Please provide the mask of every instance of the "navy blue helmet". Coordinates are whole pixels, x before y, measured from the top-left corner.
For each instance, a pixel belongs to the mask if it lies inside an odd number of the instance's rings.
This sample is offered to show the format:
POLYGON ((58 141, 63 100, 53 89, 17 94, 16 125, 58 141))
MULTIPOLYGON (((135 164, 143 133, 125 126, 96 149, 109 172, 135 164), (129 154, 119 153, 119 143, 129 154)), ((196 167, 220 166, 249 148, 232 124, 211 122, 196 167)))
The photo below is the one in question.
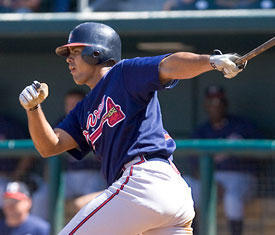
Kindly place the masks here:
POLYGON ((69 51, 68 47, 73 46, 85 46, 82 52, 82 58, 89 64, 100 64, 109 61, 114 61, 115 63, 121 60, 121 41, 119 35, 110 27, 104 24, 91 22, 87 22, 81 24, 77 26, 70 32, 68 42, 67 44, 56 48, 56 54, 65 57, 69 56, 69 51))

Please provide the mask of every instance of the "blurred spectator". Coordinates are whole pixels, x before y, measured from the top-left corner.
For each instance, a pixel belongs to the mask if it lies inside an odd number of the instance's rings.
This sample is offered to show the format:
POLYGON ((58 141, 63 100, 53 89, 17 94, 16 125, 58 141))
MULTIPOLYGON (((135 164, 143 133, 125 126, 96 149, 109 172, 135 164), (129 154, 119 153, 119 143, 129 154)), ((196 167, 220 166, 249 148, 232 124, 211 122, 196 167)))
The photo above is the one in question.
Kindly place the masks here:
POLYGON ((205 0, 168 0, 164 3, 163 10, 204 10, 209 8, 209 2, 205 0))
POLYGON ((32 197, 32 203, 31 214, 38 217, 42 218, 44 220, 49 221, 49 209, 48 211, 49 205, 49 199, 48 194, 49 196, 48 181, 48 159, 42 159, 47 162, 41 167, 41 173, 42 177, 36 179, 36 183, 37 187, 34 191, 32 197))
MULTIPOLYGON (((66 219, 69 220, 74 216, 76 212, 75 205, 77 205, 76 201, 79 201, 79 197, 101 190, 106 187, 106 183, 102 176, 100 172, 100 163, 96 160, 92 158, 94 157, 90 155, 83 159, 79 161, 68 155, 65 159, 65 188, 66 208, 65 206, 66 214, 66 219)), ((81 90, 77 89, 72 89, 65 94, 64 101, 64 110, 66 115, 85 97, 85 93, 81 90)), ((74 149, 70 151, 75 151, 74 149)))
POLYGON ((32 201, 29 189, 27 187, 25 183, 17 181, 19 182, 12 182, 8 183, 7 187, 4 194, 3 199, 4 199, 3 210, 5 218, 0 220, 0 228, 1 234, 6 235, 21 235, 25 234, 38 235, 50 235, 50 225, 45 221, 38 217, 34 216, 30 214, 30 210, 32 205, 32 201))
POLYGON ((275 7, 275 1, 273 0, 264 0, 260 1, 260 8, 265 9, 270 9, 275 7))
POLYGON ((274 6, 274 0, 215 0, 214 2, 215 8, 220 9, 253 9, 261 8, 266 9, 275 7, 274 6))
POLYGON ((127 0, 115 0, 117 1, 109 0, 92 0, 90 4, 90 9, 93 11, 119 11, 120 9, 120 4, 127 0))
POLYGON ((54 1, 54 5, 53 7, 55 12, 60 12, 77 11, 79 8, 84 7, 83 11, 120 11, 121 9, 121 4, 125 4, 123 3, 129 0, 115 0, 117 1, 109 0, 90 0, 84 1, 85 6, 81 6, 80 2, 78 1, 64 0, 56 0, 54 1))
MULTIPOLYGON (((1 156, 0 159, 0 208, 2 208, 2 195, 4 191, 8 181, 13 180, 27 180, 31 183, 32 171, 29 170, 32 169, 34 165, 35 158, 31 156, 12 156, 6 157, 1 156)), ((23 129, 16 121, 6 117, 0 115, 0 140, 19 139, 23 139, 28 137, 23 130, 23 129)))
MULTIPOLYGON (((84 159, 80 161, 76 160, 70 156, 67 156, 65 160, 65 190, 66 198, 70 200, 74 200, 74 198, 97 191, 101 190, 105 188, 106 184, 100 172, 100 163, 91 156, 88 156, 84 159)), ((64 103, 65 114, 67 115, 77 104, 79 102, 85 97, 85 93, 80 90, 74 89, 68 92, 65 96, 64 103)))
POLYGON ((0 13, 23 13, 38 12, 40 9, 41 0, 0 0, 0 13))
POLYGON ((76 4, 80 3, 78 1, 64 0, 55 0, 53 3, 53 11, 56 12, 65 12, 76 11, 76 4))
MULTIPOLYGON (((214 155, 215 171, 214 177, 219 187, 218 188, 222 196, 225 215, 228 220, 230 229, 232 235, 240 235, 242 231, 244 215, 244 205, 256 192, 258 164, 257 160, 253 158, 233 156, 223 153, 214 155)), ((228 103, 223 88, 215 86, 209 86, 206 92, 205 101, 205 107, 209 120, 193 132, 192 138, 199 139, 256 139, 262 137, 256 128, 249 122, 242 118, 231 115, 227 113, 228 103)), ((184 176, 185 179, 192 189, 193 198, 195 203, 195 208, 199 209, 200 182, 198 179, 198 158, 194 156, 190 158, 192 165, 192 177, 184 176)))
MULTIPOLYGON (((69 155, 64 158, 64 168, 65 172, 64 176, 65 182, 65 194, 66 204, 65 208, 66 212, 66 218, 69 219, 77 212, 76 205, 80 204, 78 197, 80 197, 103 189, 106 187, 106 183, 102 176, 100 172, 100 163, 96 160, 90 155, 86 156, 84 159, 79 161, 75 159, 69 155)), ((48 215, 47 208, 41 210, 41 206, 43 202, 48 202, 48 189, 43 183, 38 192, 34 194, 34 199, 36 207, 32 209, 32 213, 37 215, 45 219, 48 219, 48 215)), ((72 89, 65 94, 64 101, 64 110, 66 115, 85 97, 85 93, 81 90, 76 89, 72 89)), ((61 122, 65 116, 60 119, 61 122)), ((70 150, 73 151, 78 151, 76 150, 70 150)))
POLYGON ((90 6, 92 11, 160 11, 162 10, 162 6, 165 0, 150 0, 150 4, 147 0, 115 0, 117 1, 109 0, 91 0, 90 6))

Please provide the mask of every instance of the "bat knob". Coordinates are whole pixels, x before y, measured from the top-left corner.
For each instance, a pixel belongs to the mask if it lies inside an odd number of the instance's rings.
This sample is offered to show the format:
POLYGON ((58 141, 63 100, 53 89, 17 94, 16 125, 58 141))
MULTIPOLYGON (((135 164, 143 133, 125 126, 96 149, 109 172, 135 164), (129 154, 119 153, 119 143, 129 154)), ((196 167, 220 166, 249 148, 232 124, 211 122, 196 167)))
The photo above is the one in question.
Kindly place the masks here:
POLYGON ((36 81, 33 81, 32 85, 37 91, 41 86, 40 82, 36 81))
POLYGON ((237 63, 237 66, 238 68, 243 70, 246 66, 247 65, 247 61, 241 63, 237 63))

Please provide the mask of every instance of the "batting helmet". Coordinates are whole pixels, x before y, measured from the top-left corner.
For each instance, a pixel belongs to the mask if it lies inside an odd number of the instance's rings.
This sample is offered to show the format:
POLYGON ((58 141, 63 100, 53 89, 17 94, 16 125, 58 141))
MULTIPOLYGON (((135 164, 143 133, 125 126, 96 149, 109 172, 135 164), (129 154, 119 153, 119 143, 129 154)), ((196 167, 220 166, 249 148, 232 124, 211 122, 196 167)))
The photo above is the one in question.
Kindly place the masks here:
POLYGON ((62 56, 69 56, 69 46, 84 46, 82 53, 82 58, 89 64, 100 64, 108 61, 112 61, 117 62, 121 60, 121 41, 119 35, 110 27, 104 24, 91 22, 87 22, 81 24, 77 26, 70 32, 68 42, 67 44, 56 48, 56 54, 62 56))

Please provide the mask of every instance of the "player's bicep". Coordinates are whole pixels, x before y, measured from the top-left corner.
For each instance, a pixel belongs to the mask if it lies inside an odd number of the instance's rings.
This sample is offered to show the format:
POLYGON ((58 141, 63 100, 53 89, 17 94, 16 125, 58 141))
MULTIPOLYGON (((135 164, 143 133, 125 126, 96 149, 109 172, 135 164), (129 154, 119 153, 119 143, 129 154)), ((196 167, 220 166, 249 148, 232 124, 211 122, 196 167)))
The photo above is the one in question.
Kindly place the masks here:
POLYGON ((172 80, 171 75, 169 72, 169 66, 167 65, 167 61, 165 57, 160 63, 159 66, 159 79, 161 84, 164 85, 168 83, 172 80))
POLYGON ((159 79, 162 85, 169 83, 171 80, 178 79, 182 78, 183 74, 183 71, 185 71, 184 67, 186 67, 184 61, 185 59, 183 55, 182 57, 182 53, 175 53, 163 58, 159 65, 159 79))
POLYGON ((58 142, 58 146, 57 146, 56 150, 58 153, 56 154, 61 153, 78 147, 78 145, 77 143, 72 136, 62 129, 58 128, 55 128, 54 131, 59 140, 58 142))

